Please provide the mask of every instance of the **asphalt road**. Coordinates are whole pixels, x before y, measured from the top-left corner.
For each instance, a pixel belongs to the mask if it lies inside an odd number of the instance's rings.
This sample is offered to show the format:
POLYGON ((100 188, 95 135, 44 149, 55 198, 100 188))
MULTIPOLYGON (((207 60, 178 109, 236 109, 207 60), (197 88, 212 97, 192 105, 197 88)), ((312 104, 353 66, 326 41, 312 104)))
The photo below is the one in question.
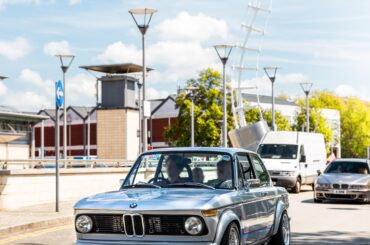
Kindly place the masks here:
MULTIPOLYGON (((312 192, 307 190, 299 194, 290 194, 290 201, 291 205, 290 210, 292 233, 292 244, 313 244, 317 245, 322 244, 348 244, 361 245, 366 244, 370 245, 370 204, 327 203, 319 204, 313 203, 312 192)), ((30 232, 0 240, 0 244, 47 245, 51 245, 64 244, 62 245, 74 244, 75 236, 72 224, 43 230, 30 232)))

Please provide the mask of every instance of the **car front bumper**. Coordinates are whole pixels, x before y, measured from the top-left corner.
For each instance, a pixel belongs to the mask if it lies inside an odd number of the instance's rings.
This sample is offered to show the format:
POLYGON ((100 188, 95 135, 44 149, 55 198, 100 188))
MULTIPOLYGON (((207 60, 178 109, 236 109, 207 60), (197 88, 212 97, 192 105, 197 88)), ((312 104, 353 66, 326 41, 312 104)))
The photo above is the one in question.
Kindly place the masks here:
POLYGON ((321 200, 344 200, 353 201, 366 202, 370 202, 370 190, 346 190, 326 189, 316 189, 314 195, 316 199, 321 200))
POLYGON ((274 185, 283 187, 288 188, 292 188, 296 185, 297 179, 297 177, 295 176, 278 176, 274 175, 276 176, 271 176, 271 180, 273 181, 274 185))
POLYGON ((198 245, 217 245, 216 243, 208 242, 193 242, 195 241, 189 242, 169 242, 149 241, 111 241, 91 240, 77 240, 76 243, 78 245, 116 245, 120 244, 125 245, 193 245, 191 244, 198 245))

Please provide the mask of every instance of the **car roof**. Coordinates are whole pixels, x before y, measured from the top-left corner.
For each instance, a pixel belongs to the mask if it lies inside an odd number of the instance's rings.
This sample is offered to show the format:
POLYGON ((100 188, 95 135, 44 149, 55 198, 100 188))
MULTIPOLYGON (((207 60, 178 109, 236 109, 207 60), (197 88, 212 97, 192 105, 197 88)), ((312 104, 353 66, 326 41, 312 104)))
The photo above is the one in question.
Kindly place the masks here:
POLYGON ((203 152, 221 152, 225 153, 234 154, 240 152, 250 153, 254 153, 254 152, 247 150, 239 148, 234 148, 214 147, 175 147, 173 148, 163 148, 151 150, 146 152, 147 153, 152 153, 171 152, 198 152, 196 151, 203 152))

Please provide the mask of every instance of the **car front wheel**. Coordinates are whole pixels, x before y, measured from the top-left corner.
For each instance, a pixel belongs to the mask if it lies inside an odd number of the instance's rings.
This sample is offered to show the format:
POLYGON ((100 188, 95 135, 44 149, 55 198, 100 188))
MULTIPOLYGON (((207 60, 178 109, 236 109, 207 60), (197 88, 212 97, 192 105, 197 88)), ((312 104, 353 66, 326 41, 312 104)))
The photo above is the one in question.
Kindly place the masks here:
POLYGON ((296 183, 296 184, 292 189, 293 193, 300 193, 301 189, 301 179, 302 178, 298 177, 296 183))
POLYGON ((277 234, 274 235, 271 239, 269 243, 271 245, 290 245, 290 223, 288 215, 286 211, 284 211, 281 218, 277 234))
POLYGON ((229 225, 224 234, 221 243, 221 245, 239 245, 241 244, 239 228, 234 222, 229 225))

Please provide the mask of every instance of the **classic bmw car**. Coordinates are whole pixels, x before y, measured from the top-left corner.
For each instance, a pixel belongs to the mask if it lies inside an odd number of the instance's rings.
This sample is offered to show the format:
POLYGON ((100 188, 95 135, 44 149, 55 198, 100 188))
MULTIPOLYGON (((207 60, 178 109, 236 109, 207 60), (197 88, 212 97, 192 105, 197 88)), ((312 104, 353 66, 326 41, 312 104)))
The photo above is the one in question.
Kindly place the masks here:
POLYGON ((258 155, 242 149, 220 148, 173 148, 149 151, 139 156, 126 177, 120 189, 116 191, 99 194, 80 200, 75 206, 75 227, 77 235, 77 244, 165 244, 178 245, 182 244, 215 245, 264 244, 268 242, 275 245, 290 244, 290 219, 288 215, 288 194, 284 188, 273 186, 270 177, 258 155))
POLYGON ((370 202, 370 169, 368 160, 362 159, 339 159, 330 163, 322 175, 317 180, 315 184, 314 199, 315 202, 321 202, 324 200, 347 200, 365 202, 370 202))

